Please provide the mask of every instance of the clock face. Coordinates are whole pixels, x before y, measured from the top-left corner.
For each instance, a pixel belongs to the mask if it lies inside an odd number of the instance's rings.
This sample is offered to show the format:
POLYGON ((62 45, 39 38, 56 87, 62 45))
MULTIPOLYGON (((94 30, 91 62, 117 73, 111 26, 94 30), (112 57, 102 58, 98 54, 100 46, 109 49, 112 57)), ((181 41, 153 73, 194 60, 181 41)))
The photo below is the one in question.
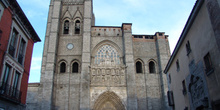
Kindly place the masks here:
POLYGON ((71 50, 72 48, 73 50, 74 45, 72 43, 68 43, 70 44, 67 44, 67 49, 71 50))

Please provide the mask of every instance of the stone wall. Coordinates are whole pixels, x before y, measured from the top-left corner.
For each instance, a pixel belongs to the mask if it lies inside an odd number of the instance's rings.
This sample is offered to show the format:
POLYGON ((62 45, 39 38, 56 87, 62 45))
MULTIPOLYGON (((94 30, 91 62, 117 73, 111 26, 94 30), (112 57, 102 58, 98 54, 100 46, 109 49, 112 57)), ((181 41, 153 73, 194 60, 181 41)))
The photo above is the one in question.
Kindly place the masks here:
POLYGON ((27 98, 26 101, 27 105, 26 110, 37 110, 41 107, 40 106, 39 104, 42 102, 39 102, 39 91, 40 83, 29 83, 28 86, 27 98))
POLYGON ((154 35, 143 35, 143 38, 135 38, 135 35, 132 35, 132 24, 128 23, 125 23, 120 26, 92 26, 94 23, 94 18, 92 10, 92 1, 88 0, 82 3, 73 1, 69 2, 51 1, 47 30, 45 41, 44 52, 42 66, 41 81, 39 85, 33 86, 29 85, 28 100, 28 109, 34 109, 38 108, 51 110, 52 109, 56 110, 69 109, 77 110, 81 109, 86 110, 97 108, 97 104, 99 101, 104 103, 110 101, 116 102, 122 108, 128 110, 158 110, 162 108, 164 87, 160 85, 164 83, 160 72, 163 67, 159 67, 166 62, 158 60, 168 59, 169 55, 168 40, 164 33, 157 33, 154 35), (99 65, 95 64, 94 60, 96 56, 98 49, 104 45, 109 45, 117 51, 119 63, 117 64, 106 58, 101 62, 105 62, 99 65), (136 66, 135 64, 137 60, 142 62, 143 66, 143 74, 136 74, 136 66), (79 65, 79 69, 78 73, 72 73, 72 64, 76 61, 79 65), (155 63, 155 73, 151 74, 149 72, 149 62, 151 61, 155 63), (80 33, 76 34, 75 31, 76 25, 75 27, 76 20, 80 20, 80 33), (60 64, 65 62, 66 66, 65 72, 60 72, 60 64), (69 21, 68 30, 69 28, 68 34, 64 33, 66 19, 69 21), (120 77, 122 83, 117 82, 117 77, 120 77), (113 100, 102 98, 107 95, 113 100), (69 46, 67 45, 72 43, 73 47, 69 46), (37 95, 39 98, 34 99, 37 95), (105 81, 101 82, 100 79, 105 81), (109 64, 111 65, 105 65, 103 64, 109 64))

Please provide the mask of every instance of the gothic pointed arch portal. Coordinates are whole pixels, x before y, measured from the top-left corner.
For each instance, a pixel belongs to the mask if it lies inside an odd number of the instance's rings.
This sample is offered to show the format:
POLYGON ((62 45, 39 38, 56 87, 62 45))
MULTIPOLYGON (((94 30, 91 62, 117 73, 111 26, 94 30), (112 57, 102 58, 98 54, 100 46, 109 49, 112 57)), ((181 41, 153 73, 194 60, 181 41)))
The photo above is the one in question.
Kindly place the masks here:
POLYGON ((124 105, 123 104, 120 98, 113 92, 107 91, 109 92, 106 92, 100 95, 96 101, 94 105, 93 110, 126 110, 124 105))

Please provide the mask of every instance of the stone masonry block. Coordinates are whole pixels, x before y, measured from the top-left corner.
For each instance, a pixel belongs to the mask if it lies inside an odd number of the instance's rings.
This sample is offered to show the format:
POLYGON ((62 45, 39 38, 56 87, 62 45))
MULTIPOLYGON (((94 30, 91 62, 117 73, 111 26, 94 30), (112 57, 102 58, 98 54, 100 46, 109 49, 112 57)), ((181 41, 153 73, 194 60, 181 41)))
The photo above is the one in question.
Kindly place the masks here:
POLYGON ((46 64, 46 56, 43 56, 42 61, 42 66, 45 66, 46 64))
POLYGON ((45 37, 44 47, 43 54, 45 56, 47 55, 48 47, 49 42, 48 44, 49 41, 49 37, 45 37))
POLYGON ((91 19, 86 18, 85 20, 84 18, 84 31, 87 32, 91 31, 91 19))
MULTIPOLYGON (((91 9, 91 3, 92 5, 91 0, 88 1, 88 0, 84 2, 84 8, 85 6, 84 11, 84 17, 87 18, 91 18, 92 15, 90 14, 92 14, 91 9)), ((92 25, 87 25, 90 26, 92 25)))
MULTIPOLYGON (((126 62, 127 63, 127 62, 132 63, 134 62, 134 58, 133 55, 127 55, 125 56, 126 62)), ((126 64, 126 65, 127 65, 127 64, 126 64)))
MULTIPOLYGON (((91 57, 90 59, 90 53, 83 53, 82 58, 82 62, 90 62, 91 57)), ((87 68, 88 68, 88 67, 87 66, 87 68)))
POLYGON ((56 45, 57 41, 57 33, 51 33, 50 38, 49 36, 49 41, 48 52, 54 52, 55 53, 57 48, 56 47, 57 43, 56 45))
POLYGON ((47 23, 46 36, 49 36, 50 35, 51 23, 52 22, 48 23, 50 22, 47 23))
POLYGON ((46 71, 51 70, 49 71, 54 71, 55 66, 54 63, 47 63, 46 66, 46 71))
POLYGON ((49 31, 54 32, 58 32, 59 28, 58 25, 59 27, 59 19, 52 19, 51 26, 51 30, 49 31))
POLYGON ((49 82, 49 83, 53 81, 54 72, 52 71, 45 71, 45 75, 43 83, 44 82, 49 82))
POLYGON ((53 10, 52 18, 59 18, 60 14, 61 1, 54 1, 54 4, 53 7, 54 5, 53 10))
POLYGON ((55 61, 55 54, 53 53, 48 53, 47 62, 48 63, 54 63, 55 61))
POLYGON ((49 9, 48 18, 48 22, 47 20, 48 23, 51 22, 52 12, 53 6, 50 6, 49 9))
POLYGON ((83 42, 86 42, 84 43, 83 44, 83 52, 90 52, 90 43, 91 45, 90 41, 91 37, 90 38, 90 33, 84 33, 83 36, 83 42))
POLYGON ((130 23, 123 23, 122 26, 124 31, 130 32, 128 31, 132 32, 131 31, 132 24, 130 23))

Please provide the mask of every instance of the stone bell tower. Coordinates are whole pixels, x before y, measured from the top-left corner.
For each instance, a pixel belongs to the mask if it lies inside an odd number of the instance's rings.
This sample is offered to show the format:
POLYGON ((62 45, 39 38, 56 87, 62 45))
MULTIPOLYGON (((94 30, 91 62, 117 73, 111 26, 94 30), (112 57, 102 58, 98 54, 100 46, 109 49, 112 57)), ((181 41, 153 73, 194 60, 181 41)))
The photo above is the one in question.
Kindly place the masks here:
POLYGON ((39 90, 40 95, 39 102, 39 106, 42 110, 61 109, 60 108, 70 109, 74 109, 75 106, 78 110, 78 105, 80 105, 80 108, 89 108, 89 92, 90 84, 88 75, 89 73, 90 57, 91 27, 94 23, 95 20, 93 15, 92 0, 51 0, 50 5, 47 26, 44 48, 42 66, 40 87, 39 90), (73 71, 73 68, 68 67, 74 64, 79 68, 74 68, 78 71, 73 71), (79 74, 68 74, 68 73, 75 72, 79 74), (61 72, 60 67, 62 70, 61 72))
POLYGON ((28 110, 38 109, 45 110, 119 110, 166 110, 167 103, 166 96, 167 87, 166 86, 166 78, 162 73, 170 54, 169 51, 168 36, 163 32, 158 32, 153 35, 132 35, 132 23, 124 23, 120 26, 95 26, 95 18, 93 12, 93 0, 51 0, 48 19, 44 48, 41 72, 41 80, 39 84, 29 84, 28 91, 27 105, 28 110))

